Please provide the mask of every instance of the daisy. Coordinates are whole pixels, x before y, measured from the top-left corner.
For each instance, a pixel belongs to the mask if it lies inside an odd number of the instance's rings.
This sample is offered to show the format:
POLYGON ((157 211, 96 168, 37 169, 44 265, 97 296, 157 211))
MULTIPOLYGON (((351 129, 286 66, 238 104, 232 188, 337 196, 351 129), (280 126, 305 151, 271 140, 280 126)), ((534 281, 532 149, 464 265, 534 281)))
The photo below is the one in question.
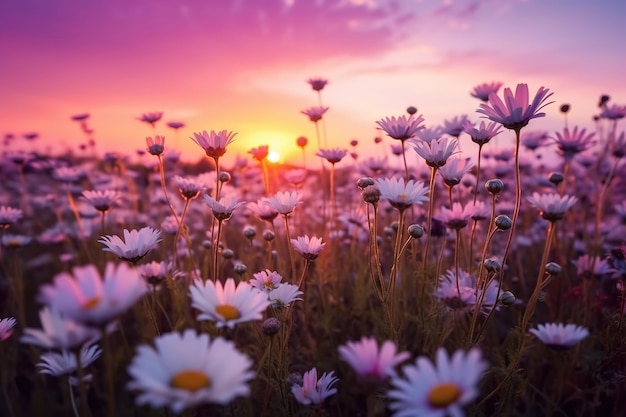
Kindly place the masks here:
POLYGON ((86 323, 102 325, 110 322, 127 310, 147 292, 147 287, 138 270, 123 262, 117 266, 110 262, 105 266, 104 279, 93 264, 81 267, 74 267, 72 271, 73 275, 63 272, 55 276, 52 284, 44 285, 40 292, 40 300, 71 319, 86 323))
POLYGON ((449 157, 454 154, 457 144, 456 139, 450 139, 446 137, 431 141, 431 142, 420 141, 415 143, 414 150, 419 155, 425 160, 427 165, 433 168, 439 168, 445 165, 449 157))
POLYGON ((250 203, 247 207, 251 209, 260 219, 272 223, 279 213, 269 201, 268 198, 261 198, 258 202, 254 203, 250 203))
POLYGON ((372 379, 379 381, 383 381, 392 376, 396 375, 395 367, 402 362, 409 358, 410 354, 405 351, 401 352, 397 352, 397 347, 394 342, 387 340, 379 347, 378 342, 373 338, 362 337, 360 341, 349 342, 344 345, 339 346, 338 350, 340 355, 343 360, 349 363, 352 368, 360 378, 372 379))
POLYGON ((560 153, 566 161, 570 161, 578 154, 584 151, 596 142, 593 139, 595 134, 594 132, 587 134, 585 129, 578 130, 578 127, 574 127, 571 132, 568 128, 564 128, 563 133, 555 132, 556 136, 553 140, 557 145, 560 153))
POLYGON ((156 286, 163 282, 169 275, 173 278, 176 278, 180 276, 180 273, 171 271, 171 265, 165 262, 158 262, 154 261, 149 263, 140 265, 138 268, 140 275, 148 284, 152 286, 156 286))
POLYGON ((283 278, 278 272, 267 269, 266 270, 255 273, 249 283, 252 287, 257 289, 268 293, 273 290, 277 288, 280 284, 283 278))
MULTIPOLYGON (((41 368, 39 372, 43 374, 47 374, 58 377, 77 371, 77 365, 76 354, 63 349, 61 353, 51 352, 47 352, 41 355, 40 358, 41 362, 37 363, 37 367, 41 368)), ((96 345, 89 346, 85 344, 80 350, 80 359, 81 367, 85 368, 92 364, 97 359, 101 356, 102 350, 96 345)))
POLYGON ((179 188, 180 194, 184 199, 189 200, 196 198, 202 190, 203 191, 206 187, 204 184, 195 178, 183 177, 177 175, 172 178, 179 188))
POLYGON ((446 164, 438 169, 439 173, 448 187, 452 187, 460 183, 464 175, 470 171, 475 165, 467 158, 453 158, 455 159, 448 160, 446 164))
POLYGON ((14 224, 18 221, 23 217, 23 213, 21 209, 14 208, 9 206, 4 206, 0 206, 0 229, 7 229, 10 225, 14 224))
POLYGON ((112 190, 96 190, 92 191, 86 190, 88 191, 83 191, 82 196, 97 210, 101 212, 105 212, 109 210, 114 202, 119 196, 117 192, 112 190))
POLYGON ((154 127, 157 121, 158 121, 162 118, 163 114, 163 112, 149 112, 141 115, 138 119, 139 121, 147 123, 154 127))
POLYGON ((295 251, 296 251, 302 255, 304 259, 313 260, 317 258, 322 250, 326 243, 322 243, 322 238, 314 237, 310 237, 307 235, 303 236, 300 236, 295 239, 291 239, 291 243, 295 251))
POLYGON ((269 146, 265 145, 254 148, 248 151, 248 153, 252 155, 255 160, 261 161, 265 159, 268 156, 269 152, 269 146))
POLYGON ((611 120, 618 120, 626 116, 626 106, 621 106, 615 104, 611 106, 605 106, 603 110, 600 115, 600 117, 611 120))
POLYGON ((138 230, 134 229, 130 231, 124 228, 124 240, 115 235, 109 235, 103 236, 97 241, 106 246, 102 251, 112 252, 121 259, 134 263, 142 258, 155 247, 161 240, 161 232, 148 226, 138 230))
POLYGON ((491 93, 497 94, 498 91, 503 84, 502 82, 493 82, 491 83, 484 83, 476 86, 470 94, 474 97, 479 99, 485 102, 487 102, 491 93))
POLYGON ((549 137, 548 133, 545 131, 534 131, 532 132, 528 132, 522 135, 521 140, 522 145, 531 150, 535 150, 544 144, 549 137))
POLYGON ((300 194, 294 191, 292 192, 279 192, 275 195, 267 198, 263 201, 280 214, 284 215, 288 215, 295 209, 296 205, 302 203, 300 194))
POLYGON ((185 126, 185 124, 181 122, 173 121, 167 123, 167 126, 175 130, 177 130, 185 126))
POLYGON ((251 369, 252 361, 245 355, 239 352, 233 343, 220 337, 211 340, 209 334, 197 334, 195 330, 187 329, 182 334, 175 332, 165 334, 155 338, 154 347, 147 345, 140 345, 135 356, 127 369, 132 379, 128 384, 128 389, 140 391, 136 399, 136 405, 148 404, 155 408, 168 407, 175 413, 179 413, 186 409, 202 404, 211 403, 226 405, 239 396, 248 396, 250 392, 249 382, 255 375, 251 369))
POLYGON ((462 407, 471 402, 478 396, 479 392, 478 384, 488 365, 481 357, 481 352, 475 348, 468 351, 457 350, 450 358, 444 348, 438 348, 434 365, 427 357, 422 356, 417 359, 414 365, 407 365, 403 367, 403 377, 393 377, 391 381, 393 388, 387 394, 392 400, 390 407, 394 412, 394 417, 424 416, 441 417, 448 415, 459 417, 464 415, 462 407))
POLYGON ((602 259, 597 256, 591 256, 584 254, 572 262, 576 267, 577 271, 577 275, 587 278, 600 277, 613 273, 614 271, 606 260, 602 259))
POLYGON ((10 234, 2 234, 1 241, 2 246, 13 248, 19 248, 23 247, 27 245, 31 242, 32 238, 28 236, 24 235, 10 234))
POLYGON ((410 207, 414 204, 422 204, 430 199, 425 195, 428 194, 428 189, 423 182, 416 182, 413 180, 409 180, 406 184, 403 178, 385 178, 376 180, 376 184, 380 191, 380 199, 388 200, 392 206, 401 211, 410 207))
POLYGON ((540 324, 535 328, 528 330, 550 348, 561 350, 568 349, 577 344, 584 339, 589 336, 589 332, 586 328, 572 324, 565 325, 562 323, 548 323, 544 324, 540 324))
POLYGON ((308 82, 314 91, 320 91, 327 85, 328 81, 328 80, 322 78, 316 77, 318 78, 311 78, 306 81, 308 82))
POLYGON ((429 143, 433 141, 438 140, 442 137, 443 133, 440 127, 435 127, 433 128, 426 128, 422 129, 416 133, 417 138, 414 140, 418 141, 417 140, 429 143))
POLYGON ((207 156, 216 159, 222 156, 226 153, 226 147, 234 141, 234 137, 237 133, 231 131, 223 130, 217 132, 213 130, 209 133, 205 130, 201 132, 193 133, 194 137, 191 139, 204 149, 207 156))
POLYGON ((16 319, 12 317, 8 318, 6 318, 0 319, 0 342, 5 340, 7 339, 12 335, 13 331, 13 327, 14 327, 16 323, 16 319))
POLYGON ((86 326, 63 316, 49 307, 45 307, 39 311, 39 315, 42 329, 29 328, 25 328, 22 336, 19 340, 23 343, 34 345, 50 349, 73 349, 86 343, 92 343, 100 338, 100 331, 94 328, 86 326))
POLYGON ((440 207, 440 213, 433 217, 441 221, 449 228, 455 230, 459 230, 463 228, 467 225, 473 214, 473 206, 469 204, 463 207, 460 203, 454 202, 451 210, 445 207, 440 207))
POLYGON ((542 108, 554 102, 545 102, 554 93, 549 93, 549 89, 542 87, 539 88, 531 104, 529 98, 528 84, 517 84, 515 95, 508 86, 504 91, 504 101, 499 98, 495 92, 491 92, 488 97, 488 103, 482 103, 477 111, 492 121, 502 124, 505 128, 513 130, 519 130, 528 124, 530 120, 535 118, 544 117, 545 113, 539 112, 542 108))
POLYGON ((233 278, 228 278, 223 286, 220 281, 214 282, 210 280, 204 282, 198 278, 190 288, 190 296, 192 300, 192 306, 201 312, 196 319, 215 321, 218 328, 226 326, 232 329, 236 324, 261 319, 263 313, 269 305, 266 294, 255 289, 245 282, 241 282, 236 286, 233 278))
POLYGON ((329 107, 318 106, 314 106, 307 109, 303 111, 301 111, 301 113, 308 116, 311 122, 317 123, 318 121, 322 119, 322 117, 325 113, 325 112, 329 110, 329 107))
POLYGON ((467 121, 464 127, 464 131, 469 135, 472 141, 480 146, 484 145, 501 132, 501 126, 494 122, 491 122, 487 124, 483 121, 475 125, 468 121, 467 121))
POLYGON ((334 371, 327 373, 323 373, 319 380, 317 378, 317 372, 316 368, 312 368, 312 369, 304 373, 302 380, 302 384, 293 384, 291 388, 292 393, 298 402, 304 405, 308 405, 312 404, 317 405, 322 404, 326 398, 336 393, 337 389, 331 387, 339 380, 334 375, 334 371))
POLYGON ((380 129, 384 131, 388 136, 396 140, 405 141, 414 137, 418 131, 425 127, 421 125, 424 119, 421 115, 417 117, 403 115, 398 117, 387 117, 376 122, 380 129))
POLYGON ((156 135, 154 138, 150 137, 146 137, 147 151, 152 155, 157 156, 161 155, 164 151, 164 146, 165 138, 164 136, 156 135))
POLYGON ((451 136, 458 138, 465 128, 465 124, 468 122, 467 115, 463 115, 459 117, 455 117, 451 120, 444 120, 444 124, 442 128, 442 132, 451 136))
POLYGON ((498 285, 496 281, 492 280, 484 293, 476 287, 476 278, 465 271, 459 270, 457 287, 456 273, 455 269, 449 269, 440 278, 437 287, 434 292, 434 296, 451 309, 472 309, 482 297, 480 309, 482 313, 487 313, 497 305, 498 301, 498 285))
POLYGON ((210 206, 213 214, 216 219, 220 221, 227 220, 231 217, 234 211, 246 203, 242 201, 239 201, 237 197, 233 196, 223 197, 218 201, 207 195, 203 195, 203 198, 206 204, 210 206))
POLYGON ((291 303, 296 301, 300 301, 303 299, 299 297, 305 293, 299 290, 299 286, 287 283, 280 283, 277 288, 270 291, 268 295, 268 298, 273 308, 284 308, 289 307, 291 303))
POLYGON ((330 164, 335 164, 339 162, 346 156, 348 151, 344 149, 334 148, 336 149, 322 149, 317 152, 316 155, 327 160, 330 164))
POLYGON ((291 169, 283 173, 283 178, 289 183, 297 187, 297 186, 301 184, 305 181, 308 174, 308 171, 305 169, 294 168, 296 169, 291 169))
POLYGON ((59 167, 54 170, 53 175, 54 178, 59 181, 68 183, 77 182, 85 178, 86 177, 86 173, 84 169, 79 167, 59 167))
POLYGON ((541 194, 534 192, 532 196, 527 198, 530 203, 539 210, 542 218, 552 222, 562 219, 566 211, 574 205, 578 200, 576 197, 564 195, 563 196, 555 193, 549 194, 541 194))

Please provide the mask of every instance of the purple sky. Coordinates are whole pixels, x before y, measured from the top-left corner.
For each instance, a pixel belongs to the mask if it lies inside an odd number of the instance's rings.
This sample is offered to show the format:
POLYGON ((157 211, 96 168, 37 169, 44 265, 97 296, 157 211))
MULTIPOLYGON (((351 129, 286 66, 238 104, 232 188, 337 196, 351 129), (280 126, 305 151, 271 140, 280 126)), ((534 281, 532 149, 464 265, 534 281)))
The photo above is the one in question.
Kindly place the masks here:
MULTIPOLYGON (((1 111, 0 133, 40 132, 40 143, 72 146, 85 141, 76 123, 69 121, 72 114, 89 112, 99 150, 130 152, 144 147, 144 137, 154 132, 135 118, 147 111, 162 111, 166 114, 155 130, 173 143, 173 133, 163 123, 174 119, 187 123, 176 143, 186 158, 200 158, 199 148, 187 138, 195 131, 228 129, 240 132, 233 152, 242 152, 267 142, 284 154, 296 151, 295 138, 300 135, 315 137, 313 126, 300 111, 318 102, 305 80, 318 75, 330 80, 322 99, 331 108, 325 118, 330 146, 346 147, 353 137, 368 145, 376 134, 375 121, 386 116, 401 115, 409 104, 417 107, 431 126, 465 113, 475 121, 478 102, 468 94, 473 87, 483 82, 502 81, 507 87, 526 81, 533 92, 542 85, 555 92, 556 103, 546 109, 547 118, 532 122, 532 129, 557 130, 564 124, 557 105, 571 103, 570 123, 590 128, 599 94, 610 94, 613 102, 626 105, 626 85, 622 80, 626 58, 621 43, 626 7, 625 1, 499 0, 472 1, 400 0, 242 0, 224 1, 108 0, 24 0, 0 3, 0 56, 4 57, 0 72, 1 111)), ((12 147, 33 146, 14 140, 12 147)))

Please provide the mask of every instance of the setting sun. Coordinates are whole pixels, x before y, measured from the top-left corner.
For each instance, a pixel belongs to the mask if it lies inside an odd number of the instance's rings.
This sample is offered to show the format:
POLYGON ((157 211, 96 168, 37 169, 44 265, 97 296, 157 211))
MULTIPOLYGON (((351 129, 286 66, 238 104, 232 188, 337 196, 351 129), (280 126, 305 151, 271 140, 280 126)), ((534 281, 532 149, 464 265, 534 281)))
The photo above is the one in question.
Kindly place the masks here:
POLYGON ((267 157, 267 160, 272 163, 276 163, 279 162, 280 158, 280 156, 278 152, 271 150, 273 151, 270 151, 267 157))

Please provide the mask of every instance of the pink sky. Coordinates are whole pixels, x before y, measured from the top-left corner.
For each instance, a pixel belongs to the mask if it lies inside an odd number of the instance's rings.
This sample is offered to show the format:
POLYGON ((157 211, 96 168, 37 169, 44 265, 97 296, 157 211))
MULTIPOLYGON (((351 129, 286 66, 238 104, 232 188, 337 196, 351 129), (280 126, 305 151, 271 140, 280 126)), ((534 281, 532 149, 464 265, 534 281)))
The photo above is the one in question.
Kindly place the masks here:
MULTIPOLYGON (((164 122, 179 121, 186 123, 176 143, 186 159, 199 159, 203 152, 188 138, 194 131, 227 129, 239 132, 229 156, 266 143, 283 153, 299 156, 294 140, 302 134, 315 143, 315 128, 300 111, 317 104, 317 97, 304 80, 319 76, 330 80, 322 99, 330 108, 325 118, 330 147, 347 147, 351 139, 359 139, 363 154, 373 143, 376 119, 403 114, 406 106, 415 105, 431 127, 464 113, 476 121, 478 102, 468 94, 474 86, 484 82, 501 81, 508 87, 526 81, 533 92, 542 85, 555 92, 555 103, 546 109, 547 118, 532 121, 531 128, 553 132, 564 125, 557 108, 563 103, 571 103, 570 123, 593 129, 592 119, 600 94, 610 94, 614 103, 626 105, 626 83, 622 80, 626 59, 621 43, 626 7, 625 1, 493 0, 234 0, 230 1, 182 0, 22 0, 0 3, 0 107, 0 134, 40 132, 36 146, 74 147, 85 140, 71 115, 89 111, 99 151, 131 152, 145 146, 145 136, 154 134, 151 128, 135 119, 145 112, 164 111, 164 119, 157 124, 156 133, 166 135, 166 145, 176 142, 164 122)), ((20 139, 12 142, 11 147, 33 147, 20 139)))

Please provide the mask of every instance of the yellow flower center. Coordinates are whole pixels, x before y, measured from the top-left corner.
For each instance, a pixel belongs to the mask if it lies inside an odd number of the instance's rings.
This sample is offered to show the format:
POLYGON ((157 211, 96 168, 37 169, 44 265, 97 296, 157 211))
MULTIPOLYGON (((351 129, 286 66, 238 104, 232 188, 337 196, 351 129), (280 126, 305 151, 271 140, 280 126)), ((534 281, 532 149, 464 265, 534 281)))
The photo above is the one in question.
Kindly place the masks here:
POLYGON ((209 377, 203 373, 199 371, 195 370, 185 370, 174 375, 170 382, 172 387, 184 390, 191 391, 196 391, 200 389, 210 387, 212 383, 209 377))
POLYGON ((439 408, 447 407, 449 405, 457 401, 461 394, 461 391, 457 385, 452 383, 442 383, 433 387, 430 391, 428 395, 428 399, 429 403, 432 407, 439 408))
POLYGON ((218 305, 216 308, 216 312, 222 316, 225 320, 233 320, 237 319, 241 317, 239 310, 235 307, 231 305, 224 304, 222 305, 218 305))
POLYGON ((101 298, 96 296, 83 302, 82 307, 86 310, 90 310, 96 307, 100 304, 101 300, 101 298))

